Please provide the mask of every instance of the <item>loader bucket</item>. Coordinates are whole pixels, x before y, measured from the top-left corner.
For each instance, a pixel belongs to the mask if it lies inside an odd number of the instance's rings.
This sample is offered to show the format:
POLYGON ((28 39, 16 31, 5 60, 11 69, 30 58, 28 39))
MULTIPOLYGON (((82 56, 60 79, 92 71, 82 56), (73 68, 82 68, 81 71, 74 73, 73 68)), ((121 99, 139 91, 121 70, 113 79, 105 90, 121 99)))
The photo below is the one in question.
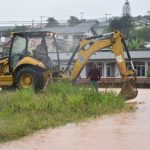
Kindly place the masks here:
POLYGON ((137 96, 138 92, 137 88, 136 87, 136 80, 134 79, 130 79, 132 80, 129 80, 123 83, 123 85, 120 92, 120 95, 126 99, 124 100, 128 100, 133 99, 137 96))

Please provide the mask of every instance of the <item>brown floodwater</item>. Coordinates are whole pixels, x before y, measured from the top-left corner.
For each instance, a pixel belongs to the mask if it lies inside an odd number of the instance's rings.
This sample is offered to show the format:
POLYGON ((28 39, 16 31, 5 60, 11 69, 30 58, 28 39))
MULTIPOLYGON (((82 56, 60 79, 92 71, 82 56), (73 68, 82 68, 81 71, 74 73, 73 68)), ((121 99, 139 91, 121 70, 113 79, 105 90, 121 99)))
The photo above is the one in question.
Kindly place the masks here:
POLYGON ((76 124, 69 124, 63 127, 52 129, 43 130, 29 137, 24 138, 17 141, 8 142, 0 145, 0 150, 150 150, 150 89, 140 89, 139 92, 138 97, 130 102, 137 102, 137 109, 135 112, 127 113, 122 113, 117 115, 109 116, 105 116, 87 121, 87 122, 76 124))

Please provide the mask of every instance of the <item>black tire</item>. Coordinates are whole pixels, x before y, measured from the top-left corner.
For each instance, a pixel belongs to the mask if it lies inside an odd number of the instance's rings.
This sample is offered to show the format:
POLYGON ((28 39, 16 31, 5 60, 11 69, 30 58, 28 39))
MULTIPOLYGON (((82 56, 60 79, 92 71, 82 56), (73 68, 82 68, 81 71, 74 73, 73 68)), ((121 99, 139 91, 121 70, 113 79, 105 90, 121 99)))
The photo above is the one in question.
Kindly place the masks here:
POLYGON ((36 91, 38 91, 42 89, 43 89, 44 85, 41 71, 38 69, 34 67, 29 66, 21 68, 19 71, 17 71, 15 79, 16 83, 16 87, 19 89, 28 88, 32 88, 36 91), (28 80, 27 82, 25 81, 28 80))

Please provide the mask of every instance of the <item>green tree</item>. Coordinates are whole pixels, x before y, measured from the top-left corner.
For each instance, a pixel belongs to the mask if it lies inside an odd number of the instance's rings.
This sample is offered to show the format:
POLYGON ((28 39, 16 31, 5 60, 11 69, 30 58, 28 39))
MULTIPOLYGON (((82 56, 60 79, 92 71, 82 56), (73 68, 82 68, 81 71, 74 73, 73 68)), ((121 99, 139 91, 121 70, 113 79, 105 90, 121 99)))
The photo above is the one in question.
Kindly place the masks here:
POLYGON ((58 27, 59 25, 58 21, 53 17, 49 17, 47 20, 48 23, 47 23, 46 27, 58 27))
POLYGON ((129 33, 132 28, 131 17, 129 16, 123 16, 120 18, 120 22, 122 29, 122 31, 128 40, 130 38, 129 35, 130 37, 129 33))
POLYGON ((118 30, 122 32, 123 32, 127 39, 129 38, 129 33, 132 28, 131 20, 132 19, 127 16, 122 16, 121 18, 117 17, 116 17, 112 19, 111 19, 109 27, 111 31, 118 30))
POLYGON ((128 38, 129 40, 129 34, 130 30, 132 27, 131 20, 130 9, 130 5, 128 1, 129 0, 126 0, 126 1, 123 7, 122 13, 122 17, 118 18, 120 17, 117 17, 113 18, 110 22, 110 29, 113 30, 119 30, 124 33, 124 34, 127 40, 128 38))
POLYGON ((122 17, 120 18, 120 22, 122 27, 122 31, 126 37, 128 40, 129 38, 129 33, 132 27, 131 20, 131 13, 130 15, 131 11, 130 4, 128 0, 126 0, 123 7, 122 12, 122 17))
POLYGON ((80 23, 81 22, 78 18, 74 16, 70 16, 70 18, 67 22, 69 23, 69 26, 74 26, 80 23))
POLYGON ((123 7, 122 12, 122 16, 132 16, 130 15, 131 11, 130 4, 128 0, 126 0, 123 7))
POLYGON ((122 26, 120 22, 120 18, 119 17, 115 17, 111 19, 110 22, 110 23, 109 27, 111 31, 118 30, 122 31, 120 30, 122 30, 122 26))
POLYGON ((128 46, 130 50, 134 50, 138 49, 143 46, 144 42, 145 41, 141 39, 137 37, 138 38, 132 39, 131 39, 128 46))
POLYGON ((132 38, 136 38, 137 37, 143 39, 145 41, 150 41, 150 33, 149 35, 150 31, 150 27, 145 27, 137 30, 133 30, 132 33, 132 38))

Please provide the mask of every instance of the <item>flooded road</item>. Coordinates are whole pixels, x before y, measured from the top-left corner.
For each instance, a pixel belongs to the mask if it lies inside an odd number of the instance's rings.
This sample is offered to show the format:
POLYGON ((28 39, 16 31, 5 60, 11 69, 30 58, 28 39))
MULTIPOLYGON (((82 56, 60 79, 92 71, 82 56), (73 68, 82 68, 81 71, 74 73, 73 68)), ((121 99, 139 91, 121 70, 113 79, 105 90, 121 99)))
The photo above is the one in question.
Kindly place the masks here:
POLYGON ((0 145, 0 150, 100 150, 98 149, 105 150, 150 150, 150 89, 140 89, 137 99, 131 100, 137 102, 137 111, 129 113, 124 113, 113 116, 106 116, 99 118, 94 119, 87 122, 76 124, 68 124, 67 126, 54 129, 43 130, 34 135, 30 137, 24 138, 18 141, 14 141, 10 142, 0 145))

